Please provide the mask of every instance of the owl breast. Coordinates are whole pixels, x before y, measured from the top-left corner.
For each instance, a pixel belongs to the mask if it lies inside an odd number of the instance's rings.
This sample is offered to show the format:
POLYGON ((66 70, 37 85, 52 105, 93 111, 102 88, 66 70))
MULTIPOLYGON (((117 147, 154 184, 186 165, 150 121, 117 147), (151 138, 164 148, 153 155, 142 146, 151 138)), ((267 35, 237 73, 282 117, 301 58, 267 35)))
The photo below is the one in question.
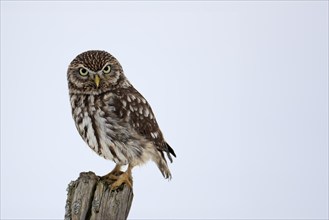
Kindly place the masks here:
POLYGON ((74 94, 70 96, 71 100, 72 114, 78 131, 83 139, 93 151, 106 159, 112 160, 116 163, 124 165, 130 163, 132 159, 141 155, 143 150, 141 147, 142 145, 137 137, 135 133, 124 118, 119 117, 116 113, 118 106, 115 106, 114 100, 116 96, 112 93, 106 93, 104 94, 96 95, 74 94))

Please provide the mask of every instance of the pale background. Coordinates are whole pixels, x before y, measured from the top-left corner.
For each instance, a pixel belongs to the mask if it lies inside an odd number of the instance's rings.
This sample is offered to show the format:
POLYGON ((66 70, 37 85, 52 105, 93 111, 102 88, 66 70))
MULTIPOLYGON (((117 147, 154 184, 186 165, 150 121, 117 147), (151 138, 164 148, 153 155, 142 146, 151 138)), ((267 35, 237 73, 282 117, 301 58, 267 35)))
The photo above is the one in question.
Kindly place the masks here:
POLYGON ((328 219, 328 1, 276 1, 164 2, 105 2, 49 2, 1 1, 1 218, 63 219, 67 184, 78 177, 79 172, 91 170, 102 176, 113 168, 114 163, 100 158, 87 147, 78 134, 71 116, 66 77, 67 66, 74 57, 85 50, 94 49, 107 50, 119 59, 129 79, 151 104, 166 139, 179 155, 170 168, 173 174, 172 182, 165 181, 153 163, 134 169, 134 200, 129 219, 192 218, 241 219, 245 218, 328 219))

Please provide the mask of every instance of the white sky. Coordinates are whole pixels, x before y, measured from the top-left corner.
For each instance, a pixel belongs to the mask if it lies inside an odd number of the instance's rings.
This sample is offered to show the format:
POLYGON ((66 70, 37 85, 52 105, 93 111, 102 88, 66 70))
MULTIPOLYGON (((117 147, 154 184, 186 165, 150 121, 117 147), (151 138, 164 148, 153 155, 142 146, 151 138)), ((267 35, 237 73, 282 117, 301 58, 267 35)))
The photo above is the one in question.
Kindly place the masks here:
POLYGON ((170 167, 174 178, 169 182, 163 179, 157 167, 152 163, 133 169, 135 195, 129 219, 145 218, 214 218, 218 219, 237 218, 311 219, 328 218, 328 1, 274 1, 144 2, 105 2, 72 1, 68 2, 50 2, 1 1, 1 219, 22 218, 43 219, 48 218, 63 219, 67 184, 76 179, 81 171, 93 171, 102 176, 113 168, 114 163, 99 157, 87 147, 78 134, 71 116, 66 77, 67 66, 76 55, 86 50, 99 49, 109 51, 121 62, 128 78, 134 85, 150 102, 166 139, 175 150, 178 157, 170 167))

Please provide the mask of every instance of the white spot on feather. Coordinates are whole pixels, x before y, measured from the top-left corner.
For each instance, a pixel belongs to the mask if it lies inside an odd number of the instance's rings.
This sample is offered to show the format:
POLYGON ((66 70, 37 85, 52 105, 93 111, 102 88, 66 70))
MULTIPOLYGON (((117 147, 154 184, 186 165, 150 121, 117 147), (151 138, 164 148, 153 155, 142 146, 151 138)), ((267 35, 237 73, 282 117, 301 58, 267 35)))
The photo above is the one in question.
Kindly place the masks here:
POLYGON ((148 108, 145 108, 144 111, 144 116, 147 117, 148 117, 149 113, 149 112, 148 108))
POLYGON ((127 102, 124 100, 122 100, 123 107, 126 107, 127 102))
POLYGON ((151 134, 152 138, 156 139, 158 136, 158 132, 151 132, 151 134))
POLYGON ((130 98, 133 100, 137 99, 136 98, 133 94, 130 94, 130 98))

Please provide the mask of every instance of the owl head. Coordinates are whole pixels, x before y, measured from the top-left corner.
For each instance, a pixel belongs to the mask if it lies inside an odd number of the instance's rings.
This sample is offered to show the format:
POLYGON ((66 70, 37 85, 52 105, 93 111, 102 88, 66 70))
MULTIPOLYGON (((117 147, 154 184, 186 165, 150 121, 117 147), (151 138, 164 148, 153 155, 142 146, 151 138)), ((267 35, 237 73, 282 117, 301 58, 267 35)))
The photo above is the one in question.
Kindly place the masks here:
POLYGON ((90 50, 82 53, 77 56, 70 64, 68 68, 67 75, 70 93, 85 94, 99 94, 108 91, 117 87, 125 87, 130 85, 123 72, 122 67, 116 58, 109 53, 105 51, 94 50, 90 50))

